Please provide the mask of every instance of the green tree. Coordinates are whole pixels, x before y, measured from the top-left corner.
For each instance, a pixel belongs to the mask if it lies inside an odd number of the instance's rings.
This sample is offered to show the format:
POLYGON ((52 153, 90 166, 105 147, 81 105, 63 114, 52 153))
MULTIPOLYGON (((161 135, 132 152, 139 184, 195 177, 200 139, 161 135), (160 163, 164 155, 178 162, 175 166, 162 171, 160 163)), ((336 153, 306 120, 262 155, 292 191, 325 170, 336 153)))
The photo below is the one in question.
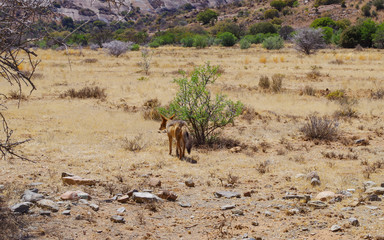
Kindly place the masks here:
POLYGON ((61 24, 64 28, 69 29, 73 29, 74 27, 74 22, 72 18, 70 17, 65 17, 61 20, 61 24))
POLYGON ((196 18, 197 20, 198 21, 203 23, 204 25, 209 23, 213 20, 217 20, 218 16, 218 13, 210 9, 208 9, 204 11, 199 13, 196 18))
POLYGON ((192 128, 196 143, 200 145, 206 143, 214 137, 218 129, 222 128, 228 124, 233 122, 235 117, 240 116, 244 105, 240 102, 229 101, 225 95, 218 94, 214 97, 208 89, 208 84, 214 84, 219 76, 219 66, 211 66, 208 62, 207 64, 195 68, 189 80, 185 75, 181 78, 173 80, 179 86, 179 90, 176 96, 171 103, 168 111, 162 108, 158 109, 161 113, 169 115, 175 114, 181 119, 188 122, 192 128))
POLYGON ((359 27, 355 26, 350 26, 341 33, 340 38, 340 45, 345 48, 353 48, 357 46, 360 43, 361 39, 361 35, 359 27))
POLYGON ((237 39, 236 36, 229 32, 226 32, 221 34, 217 37, 221 40, 221 44, 224 46, 233 46, 236 42, 237 39))
POLYGON ((324 18, 319 18, 314 20, 311 24, 310 27, 314 28, 325 27, 330 27, 334 29, 335 29, 336 25, 335 21, 328 17, 322 17, 324 18))
POLYGON ((262 43, 262 47, 267 49, 269 50, 280 49, 284 47, 284 40, 279 36, 271 36, 273 37, 266 38, 262 43))
POLYGON ((372 44, 373 34, 375 34, 376 30, 376 24, 373 20, 368 18, 368 19, 365 20, 357 25, 360 31, 361 37, 360 45, 363 47, 372 47, 372 44))
POLYGON ((255 35, 259 33, 276 33, 277 31, 277 30, 273 24, 268 22, 258 22, 260 23, 256 23, 250 26, 249 31, 251 35, 255 35))
POLYGON ((270 10, 266 10, 264 13, 264 18, 267 19, 272 19, 276 17, 279 17, 279 11, 276 9, 268 9, 270 10))
POLYGON ((282 0, 274 0, 270 2, 270 6, 278 10, 279 11, 280 11, 286 6, 286 2, 282 0))
POLYGON ((378 26, 376 31, 374 35, 373 33, 373 46, 377 48, 384 49, 384 23, 382 23, 382 24, 378 26))

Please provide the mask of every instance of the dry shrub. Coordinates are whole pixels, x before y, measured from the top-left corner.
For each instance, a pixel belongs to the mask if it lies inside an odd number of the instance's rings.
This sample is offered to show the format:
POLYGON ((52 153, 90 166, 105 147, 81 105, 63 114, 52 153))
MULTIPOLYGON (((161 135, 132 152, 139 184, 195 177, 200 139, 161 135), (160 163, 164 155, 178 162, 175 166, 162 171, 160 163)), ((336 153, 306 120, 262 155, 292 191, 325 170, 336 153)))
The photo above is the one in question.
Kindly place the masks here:
POLYGON ((230 138, 222 137, 216 137, 218 136, 210 138, 206 145, 201 145, 201 148, 209 148, 213 150, 224 149, 230 149, 234 147, 240 146, 242 149, 246 149, 247 147, 247 145, 243 143, 242 144, 239 140, 230 138))
POLYGON ((269 89, 270 85, 270 82, 268 77, 264 75, 260 76, 260 77, 258 86, 263 89, 269 89))
POLYGON ((302 133, 304 133, 305 136, 310 139, 327 140, 333 140, 337 138, 339 134, 338 127, 339 126, 337 122, 333 120, 331 120, 326 117, 320 117, 313 115, 308 117, 308 122, 300 129, 302 133))
POLYGON ((264 174, 270 171, 269 164, 270 166, 270 162, 269 160, 265 160, 265 161, 258 163, 256 167, 257 171, 261 174, 264 174))
POLYGON ((136 152, 142 150, 146 145, 143 140, 141 135, 138 135, 133 138, 129 138, 125 137, 123 140, 122 146, 124 150, 136 152))
POLYGON ((146 101, 143 105, 144 109, 143 115, 144 119, 149 120, 153 120, 160 121, 161 119, 160 113, 158 111, 158 107, 162 106, 157 98, 153 98, 155 99, 150 99, 146 101))
POLYGON ((384 97, 384 89, 382 88, 378 89, 374 91, 371 91, 371 98, 374 99, 383 99, 384 97))
POLYGON ((88 98, 105 99, 106 97, 105 89, 102 89, 97 86, 95 87, 85 87, 79 90, 77 90, 73 89, 73 88, 66 91, 59 96, 62 98, 68 97, 73 98, 79 98, 84 99, 88 98))
POLYGON ((92 58, 90 59, 84 59, 83 62, 86 63, 95 63, 99 60, 98 59, 92 58))
POLYGON ((281 91, 282 89, 282 82, 285 76, 286 75, 280 74, 274 74, 272 77, 272 86, 271 84, 272 91, 276 93, 281 91))
POLYGON ((315 80, 318 79, 321 75, 320 70, 319 72, 320 67, 319 67, 315 65, 316 66, 311 66, 311 71, 306 74, 308 78, 315 80))
POLYGON ((341 59, 335 59, 337 60, 333 60, 328 63, 332 64, 336 64, 339 65, 344 64, 344 61, 341 59))
POLYGON ((24 239, 22 235, 22 229, 26 227, 26 223, 23 216, 21 215, 14 215, 6 204, 1 196, 0 197, 0 239, 5 239, 9 240, 16 239, 14 240, 20 239, 24 239))
POLYGON ((253 108, 246 106, 243 109, 243 114, 242 112, 241 118, 248 121, 248 123, 252 123, 252 122, 255 118, 260 117, 259 113, 256 112, 253 108))
POLYGON ((357 110, 353 107, 358 103, 356 99, 351 98, 347 97, 346 97, 339 99, 339 101, 338 102, 340 106, 340 109, 336 111, 335 110, 334 116, 336 117, 340 117, 357 118, 358 116, 357 110))
POLYGON ((22 93, 22 92, 15 90, 11 90, 8 95, 9 95, 10 100, 11 99, 18 100, 26 100, 26 98, 25 94, 22 93))
POLYGON ((267 62, 267 58, 263 56, 259 58, 259 62, 265 64, 267 62))
POLYGON ((302 91, 304 95, 313 96, 315 96, 316 91, 313 87, 306 85, 302 91))

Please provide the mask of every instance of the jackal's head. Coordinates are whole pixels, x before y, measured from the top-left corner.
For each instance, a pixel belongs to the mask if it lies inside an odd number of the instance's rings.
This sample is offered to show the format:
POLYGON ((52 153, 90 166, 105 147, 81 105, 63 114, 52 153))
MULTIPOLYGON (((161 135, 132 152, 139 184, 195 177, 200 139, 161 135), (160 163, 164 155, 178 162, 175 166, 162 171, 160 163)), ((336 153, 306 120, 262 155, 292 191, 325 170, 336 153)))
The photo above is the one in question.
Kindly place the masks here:
POLYGON ((172 120, 175 116, 175 114, 174 114, 169 118, 166 117, 160 114, 161 118, 162 118, 162 122, 160 127, 159 130, 163 130, 166 129, 167 121, 172 120))

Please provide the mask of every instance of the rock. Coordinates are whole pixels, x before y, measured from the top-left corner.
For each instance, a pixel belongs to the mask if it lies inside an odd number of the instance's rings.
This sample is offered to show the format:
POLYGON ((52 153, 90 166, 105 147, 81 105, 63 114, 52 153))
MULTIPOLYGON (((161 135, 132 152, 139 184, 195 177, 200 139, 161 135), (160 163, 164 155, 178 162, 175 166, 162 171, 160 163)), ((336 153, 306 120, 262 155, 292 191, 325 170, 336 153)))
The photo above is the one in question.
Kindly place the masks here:
POLYGON ((25 190, 23 195, 22 196, 22 200, 25 202, 36 202, 43 199, 45 197, 41 194, 39 194, 34 192, 30 190, 25 190))
POLYGON ((75 220, 81 220, 82 218, 83 217, 79 214, 78 213, 75 217, 75 220))
POLYGON ((71 200, 86 199, 90 199, 89 193, 88 195, 87 193, 80 191, 68 191, 66 192, 59 197, 63 200, 71 200))
POLYGON ((375 182, 371 181, 367 181, 363 183, 364 188, 367 189, 373 187, 377 185, 375 182))
POLYGON ((42 216, 50 216, 51 215, 51 211, 46 211, 42 210, 38 213, 42 216))
POLYGON ((330 230, 333 232, 336 232, 341 230, 341 227, 338 225, 333 225, 330 230))
POLYGON ((283 196, 283 199, 287 200, 290 199, 296 199, 309 201, 311 198, 311 196, 309 195, 285 195, 287 196, 283 196))
POLYGON ((323 201, 325 201, 329 199, 331 199, 335 197, 335 193, 330 191, 325 191, 318 193, 316 197, 315 198, 315 199, 323 201))
POLYGON ((53 212, 58 212, 59 208, 57 204, 51 200, 45 199, 43 199, 38 201, 37 200, 36 205, 39 207, 43 209, 45 209, 49 210, 53 212))
POLYGON ((372 188, 368 188, 365 192, 367 194, 373 194, 380 195, 384 194, 384 187, 370 187, 372 188))
POLYGON ((312 178, 311 183, 312 186, 320 186, 321 184, 320 180, 316 178, 312 178))
POLYGON ((79 202, 79 204, 88 205, 89 205, 89 202, 88 201, 84 199, 80 199, 79 202))
POLYGON ((294 209, 290 209, 288 212, 289 215, 294 215, 299 213, 301 211, 299 209, 295 208, 294 209))
POLYGON ((0 185, 0 192, 2 192, 5 188, 5 186, 4 185, 0 185))
POLYGON ((241 194, 237 193, 238 192, 222 191, 218 191, 220 192, 216 192, 215 191, 214 196, 218 198, 224 197, 227 198, 232 198, 236 197, 237 198, 241 198, 241 194))
MULTIPOLYGON (((342 190, 337 193, 340 194, 346 197, 352 197, 352 193, 350 191, 346 190, 342 190)), ((354 189, 353 190, 354 192, 354 189)))
POLYGON ((179 197, 177 195, 169 191, 165 190, 163 191, 159 194, 160 199, 161 198, 169 201, 177 201, 175 200, 179 197))
POLYGON ((149 186, 152 187, 161 187, 161 182, 160 180, 156 178, 153 178, 149 180, 149 186))
POLYGON ((153 194, 145 192, 134 192, 132 196, 133 200, 138 203, 152 202, 159 201, 163 201, 159 197, 153 194))
POLYGON ((99 210, 99 206, 96 204, 90 204, 89 206, 92 210, 97 211, 99 210))
POLYGON ((356 145, 365 146, 369 145, 369 141, 365 139, 357 139, 359 140, 355 140, 355 143, 356 145))
POLYGON ((193 180, 191 179, 186 181, 185 180, 185 185, 189 187, 195 187, 195 184, 193 180))
POLYGON ((82 199, 90 200, 91 198, 88 193, 87 193, 80 191, 76 191, 79 198, 82 199))
POLYGON ((344 207, 340 210, 343 211, 352 211, 355 209, 351 207, 344 207))
POLYGON ((378 207, 369 205, 365 207, 371 210, 375 210, 380 209, 378 207))
POLYGON ((19 203, 14 205, 10 208, 12 212, 21 213, 28 213, 28 212, 30 208, 31 205, 32 207, 32 203, 30 202, 21 202, 23 203, 19 203))
POLYGON ((62 175, 62 180, 64 184, 71 185, 84 185, 91 186, 96 184, 98 182, 95 180, 89 179, 85 179, 79 176, 78 176, 68 173, 63 172, 62 175))
POLYGON ((34 187, 39 186, 44 184, 40 182, 33 182, 35 183, 30 183, 29 186, 34 187))
POLYGON ((253 192, 251 191, 247 191, 249 192, 244 192, 243 195, 245 197, 251 197, 253 192))
POLYGON ((273 214, 269 211, 265 211, 264 214, 264 215, 268 217, 272 215, 273 214))
POLYGON ((114 215, 109 219, 113 222, 118 223, 125 223, 125 220, 122 216, 114 215))
POLYGON ((230 149, 231 154, 232 153, 237 153, 241 151, 241 147, 239 146, 237 146, 230 149))
POLYGON ((62 215, 70 215, 71 213, 71 211, 69 210, 64 210, 62 213, 62 215))
POLYGON ((130 197, 129 195, 124 195, 119 197, 118 196, 117 201, 121 203, 125 203, 128 202, 128 201, 130 197))
POLYGON ((232 204, 234 205, 225 205, 221 207, 221 210, 227 210, 232 209, 236 207, 236 205, 232 204))
POLYGON ((321 201, 310 201, 306 204, 309 204, 307 205, 316 208, 314 209, 326 208, 328 205, 325 203, 321 201))
POLYGON ((119 212, 120 214, 125 212, 126 211, 125 207, 120 207, 122 208, 118 208, 117 210, 118 214, 119 212))
POLYGON ((306 178, 306 174, 302 174, 300 173, 296 175, 295 178, 298 179, 302 178, 306 178))
POLYGON ((320 181, 320 178, 317 172, 315 171, 311 172, 307 174, 307 179, 310 180, 316 179, 320 181))
POLYGON ((349 223, 353 226, 359 226, 359 221, 355 218, 352 217, 348 219, 349 223))
POLYGON ((252 221, 251 225, 252 224, 254 226, 259 226, 259 223, 256 221, 252 221))
POLYGON ((381 199, 378 195, 375 194, 367 196, 366 200, 367 199, 369 201, 381 201, 381 199))
POLYGON ((375 240, 384 240, 384 235, 379 235, 375 237, 375 240))
POLYGON ((138 190, 134 189, 132 190, 131 190, 126 194, 130 197, 132 197, 133 193, 138 192, 138 190))
POLYGON ((188 208, 192 206, 190 205, 192 204, 184 202, 180 202, 179 205, 184 208, 188 208))
POLYGON ((346 191, 350 192, 351 193, 355 192, 357 190, 353 189, 347 189, 346 191))
POLYGON ((244 214, 243 210, 235 209, 236 210, 232 210, 232 214, 236 215, 237 216, 243 216, 244 214))

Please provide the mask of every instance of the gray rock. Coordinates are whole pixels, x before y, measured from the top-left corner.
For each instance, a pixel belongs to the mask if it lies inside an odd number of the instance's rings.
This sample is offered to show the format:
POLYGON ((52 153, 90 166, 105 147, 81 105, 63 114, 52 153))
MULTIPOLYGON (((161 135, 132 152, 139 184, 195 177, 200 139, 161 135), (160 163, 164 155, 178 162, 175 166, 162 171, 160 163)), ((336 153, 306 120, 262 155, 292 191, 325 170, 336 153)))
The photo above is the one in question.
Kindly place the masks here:
POLYGON ((342 190, 337 193, 340 194, 346 197, 352 197, 352 193, 350 191, 346 190, 342 190))
POLYGON ((236 192, 226 191, 218 191, 220 192, 215 192, 214 195, 215 197, 219 198, 223 197, 228 198, 232 198, 236 197, 237 198, 241 198, 241 194, 236 192))
POLYGON ((179 205, 184 208, 188 208, 191 207, 191 204, 186 202, 180 202, 179 205))
POLYGON ((51 211, 48 211, 42 210, 38 213, 42 216, 51 216, 51 211))
POLYGON ((231 205, 225 205, 221 207, 221 210, 227 210, 232 209, 236 207, 237 206, 233 204, 231 205))
POLYGON ((353 226, 359 226, 359 221, 355 218, 352 217, 348 219, 349 223, 353 226))
POLYGON ((118 214, 119 212, 120 214, 125 212, 126 211, 125 207, 120 207, 122 208, 118 208, 117 210, 118 214))
POLYGON ((304 174, 300 174, 302 173, 298 174, 294 177, 297 179, 304 178, 306 178, 306 175, 304 174))
POLYGON ((294 209, 290 209, 288 212, 290 213, 288 214, 294 215, 299 213, 301 211, 299 209, 295 208, 294 209))
POLYGON ((34 187, 39 186, 44 184, 40 182, 35 182, 30 184, 29 185, 29 186, 34 187))
POLYGON ((151 202, 162 201, 162 199, 155 195, 147 192, 135 192, 132 194, 132 198, 135 202, 140 203, 151 202))
POLYGON ((39 194, 33 191, 29 190, 25 190, 23 195, 22 196, 22 200, 25 202, 36 202, 45 198, 44 197, 42 194, 39 194))
POLYGON ((338 225, 333 225, 330 230, 333 232, 336 232, 341 230, 341 227, 338 225))
POLYGON ((371 181, 367 181, 363 183, 364 188, 367 189, 373 187, 377 185, 375 182, 371 181))
POLYGON ((380 195, 384 194, 384 187, 372 187, 368 188, 365 192, 367 194, 373 194, 380 195))
POLYGON ((312 178, 311 181, 311 185, 314 186, 320 186, 321 184, 320 180, 316 178, 312 178))
POLYGON ((99 206, 96 204, 90 204, 89 206, 92 210, 97 211, 99 210, 99 206))
POLYGON ((328 206, 327 204, 321 201, 311 201, 307 203, 309 207, 310 206, 316 208, 316 209, 325 208, 328 206))
POLYGON ((368 206, 364 206, 367 208, 371 210, 375 210, 380 209, 378 207, 369 205, 368 206))
POLYGON ((191 179, 186 181, 185 180, 185 185, 189 187, 195 187, 195 184, 193 180, 191 179))
POLYGON ((351 188, 353 189, 347 189, 346 191, 350 192, 351 193, 355 192, 357 190, 355 189, 351 188))
POLYGON ((252 224, 254 226, 259 226, 259 223, 256 221, 252 221, 251 225, 252 224))
POLYGON ((88 193, 82 192, 83 191, 78 191, 76 192, 79 199, 83 199, 87 200, 91 199, 88 193))
POLYGON ((70 215, 71 213, 71 211, 69 210, 64 210, 62 213, 62 215, 70 215))
POLYGON ((125 220, 122 216, 114 215, 109 219, 113 222, 118 223, 125 223, 125 220))
POLYGON ((23 203, 19 203, 14 205, 10 208, 12 212, 23 213, 28 213, 29 210, 32 205, 32 203, 30 202, 21 202, 23 203))
POLYGON ((344 207, 340 210, 343 211, 352 211, 355 209, 351 207, 344 207))
POLYGON ((0 185, 0 192, 2 192, 5 188, 5 186, 4 185, 0 185))
POLYGON ((302 199, 310 200, 311 196, 309 195, 285 195, 287 196, 283 196, 283 199, 287 200, 288 199, 297 199, 301 200, 302 199))
POLYGON ((307 174, 307 179, 310 180, 316 179, 320 181, 320 178, 317 172, 315 171, 311 172, 307 174))
POLYGON ((382 200, 378 195, 374 194, 367 196, 367 198, 365 198, 369 201, 382 201, 382 200))
POLYGON ((36 205, 41 208, 44 209, 50 210, 50 211, 54 212, 58 212, 59 208, 57 204, 51 200, 46 199, 42 199, 42 200, 36 202, 36 205))
POLYGON ((264 214, 264 215, 268 217, 272 215, 273 214, 269 211, 265 211, 264 214))
POLYGON ((78 204, 89 205, 89 202, 85 199, 79 199, 78 203, 79 202, 80 203, 78 204))
POLYGON ((232 210, 232 214, 236 215, 237 216, 243 216, 244 214, 243 210, 235 209, 236 210, 232 210))

